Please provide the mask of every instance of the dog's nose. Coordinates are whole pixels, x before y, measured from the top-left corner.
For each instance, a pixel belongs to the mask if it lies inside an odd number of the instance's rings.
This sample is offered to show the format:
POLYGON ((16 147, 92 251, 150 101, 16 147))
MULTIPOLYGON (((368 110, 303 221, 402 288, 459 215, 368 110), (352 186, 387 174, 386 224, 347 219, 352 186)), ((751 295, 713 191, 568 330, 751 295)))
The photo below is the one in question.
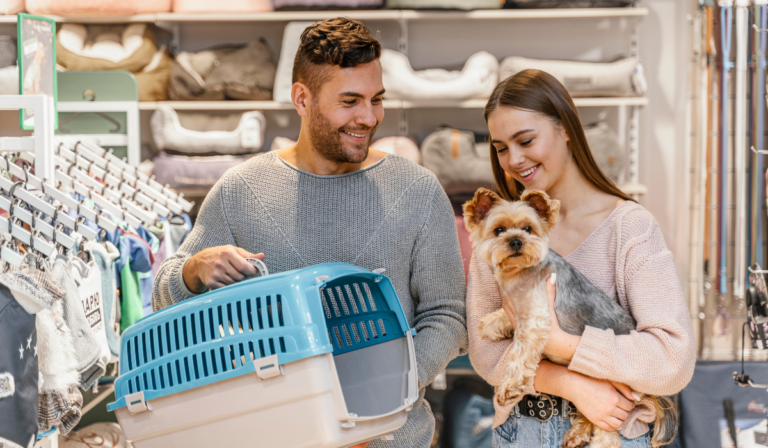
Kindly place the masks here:
POLYGON ((510 247, 516 252, 521 250, 523 245, 523 242, 519 239, 514 239, 509 242, 510 247))

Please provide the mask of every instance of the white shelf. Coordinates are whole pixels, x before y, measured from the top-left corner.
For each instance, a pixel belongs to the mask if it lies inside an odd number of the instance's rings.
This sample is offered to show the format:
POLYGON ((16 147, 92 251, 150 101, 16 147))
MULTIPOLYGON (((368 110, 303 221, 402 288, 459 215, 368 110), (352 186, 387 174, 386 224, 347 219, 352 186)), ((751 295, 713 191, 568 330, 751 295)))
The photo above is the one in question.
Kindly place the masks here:
MULTIPOLYGON (((391 10, 307 11, 283 11, 255 13, 163 13, 147 14, 119 17, 69 17, 47 16, 59 22, 95 23, 121 23, 194 22, 251 22, 317 20, 341 16, 360 20, 383 21, 404 19, 411 20, 497 20, 595 18, 622 18, 643 17, 648 15, 648 9, 640 7, 629 7, 625 8, 573 8, 551 9, 522 9, 459 11, 391 10)), ((0 16, 0 23, 16 23, 16 16, 0 16)))
MULTIPOLYGON (((165 101, 161 102, 140 102, 139 110, 155 110, 161 105, 166 105, 176 110, 191 110, 196 111, 219 110, 231 110, 235 111, 242 110, 294 110, 293 104, 273 101, 165 101)), ((488 101, 484 99, 462 101, 422 101, 384 100, 384 108, 389 109, 455 108, 462 109, 483 109, 488 101)), ((621 97, 619 98, 574 98, 574 102, 577 107, 604 107, 627 106, 644 106, 649 103, 646 97, 621 97)))

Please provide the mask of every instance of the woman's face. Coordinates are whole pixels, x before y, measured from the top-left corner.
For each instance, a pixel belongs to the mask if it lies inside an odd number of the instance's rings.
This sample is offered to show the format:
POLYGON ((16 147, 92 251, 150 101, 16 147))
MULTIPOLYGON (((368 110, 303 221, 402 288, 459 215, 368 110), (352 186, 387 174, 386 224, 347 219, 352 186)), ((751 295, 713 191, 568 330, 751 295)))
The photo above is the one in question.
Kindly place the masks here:
POLYGON ((536 189, 547 191, 563 176, 571 158, 567 144, 568 138, 562 126, 555 124, 549 117, 533 111, 504 107, 499 107, 488 116, 488 124, 493 146, 497 153, 500 165, 510 176, 524 185, 525 189, 536 189))

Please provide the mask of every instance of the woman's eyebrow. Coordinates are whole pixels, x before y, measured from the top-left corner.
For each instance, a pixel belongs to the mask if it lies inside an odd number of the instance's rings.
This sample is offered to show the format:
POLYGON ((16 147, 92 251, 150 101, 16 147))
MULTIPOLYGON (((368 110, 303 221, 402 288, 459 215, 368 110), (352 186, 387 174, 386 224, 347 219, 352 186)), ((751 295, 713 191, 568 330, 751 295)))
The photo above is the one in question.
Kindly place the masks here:
MULTIPOLYGON (((519 136, 528 132, 532 132, 535 130, 533 129, 525 129, 517 132, 513 135, 510 137, 510 141, 515 139, 519 136)), ((491 140, 491 143, 494 144, 499 143, 503 143, 502 141, 493 139, 495 140, 491 140)))

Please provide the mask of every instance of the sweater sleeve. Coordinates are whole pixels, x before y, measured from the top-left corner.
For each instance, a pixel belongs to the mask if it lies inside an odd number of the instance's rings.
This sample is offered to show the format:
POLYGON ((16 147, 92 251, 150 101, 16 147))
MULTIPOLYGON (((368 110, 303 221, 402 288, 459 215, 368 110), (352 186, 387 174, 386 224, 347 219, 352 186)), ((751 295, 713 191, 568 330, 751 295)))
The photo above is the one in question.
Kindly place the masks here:
POLYGON ((431 383, 436 375, 443 370, 451 359, 467 352, 467 335, 465 313, 465 298, 466 286, 453 210, 445 193, 434 178, 432 192, 429 199, 427 217, 418 235, 412 252, 410 290, 415 303, 414 326, 417 332, 414 341, 420 387, 425 387, 431 383))
POLYGON ((226 189, 228 176, 225 174, 212 189, 206 197, 202 205, 195 224, 191 232, 175 254, 163 262, 160 267, 153 287, 152 302, 155 311, 193 297, 197 295, 188 289, 183 278, 184 265, 191 256, 206 248, 227 245, 237 245, 230 229, 224 205, 224 196, 226 189))
POLYGON ((486 315, 502 308, 502 298, 500 290, 493 273, 493 268, 483 261, 478 259, 474 252, 471 259, 468 278, 466 302, 467 312, 467 326, 469 346, 469 357, 475 371, 492 386, 498 386, 502 381, 504 375, 505 363, 512 346, 512 339, 499 341, 490 341, 481 337, 479 333, 479 322, 486 315))
POLYGON ((687 306, 677 273, 672 253, 667 249, 662 233, 652 216, 646 210, 639 210, 624 217, 617 227, 617 240, 620 244, 617 256, 616 275, 617 289, 621 303, 634 316, 638 327, 628 335, 615 335, 612 329, 603 330, 587 326, 568 369, 591 377, 621 382, 640 392, 655 395, 668 395, 676 393, 683 389, 692 377, 695 365, 695 346, 692 328, 687 306))

